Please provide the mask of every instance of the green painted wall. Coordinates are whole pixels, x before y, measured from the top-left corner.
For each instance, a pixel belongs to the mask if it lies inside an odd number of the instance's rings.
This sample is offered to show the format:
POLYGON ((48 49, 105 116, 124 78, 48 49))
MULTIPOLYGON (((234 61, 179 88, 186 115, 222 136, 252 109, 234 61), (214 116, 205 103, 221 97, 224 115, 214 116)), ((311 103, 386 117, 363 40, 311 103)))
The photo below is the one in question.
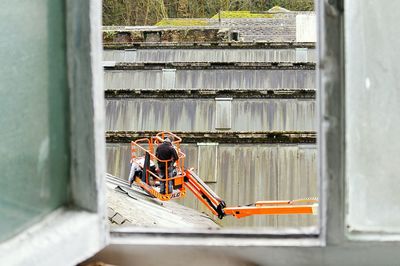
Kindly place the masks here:
POLYGON ((68 139, 68 96, 66 60, 65 15, 65 4, 63 0, 21 0, 17 1, 9 0, 3 0, 0 4, 0 31, 1 35, 0 50, 0 160, 0 241, 8 238, 40 219, 46 214, 68 201, 69 156, 68 139))

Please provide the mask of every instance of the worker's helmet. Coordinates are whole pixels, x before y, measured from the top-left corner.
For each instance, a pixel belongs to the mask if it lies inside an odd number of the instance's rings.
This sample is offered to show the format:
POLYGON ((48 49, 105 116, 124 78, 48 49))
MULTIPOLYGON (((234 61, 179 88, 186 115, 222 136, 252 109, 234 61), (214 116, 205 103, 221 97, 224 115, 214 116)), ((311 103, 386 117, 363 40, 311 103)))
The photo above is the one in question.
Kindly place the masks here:
POLYGON ((171 136, 167 136, 164 138, 164 142, 171 143, 173 142, 173 137, 171 136))

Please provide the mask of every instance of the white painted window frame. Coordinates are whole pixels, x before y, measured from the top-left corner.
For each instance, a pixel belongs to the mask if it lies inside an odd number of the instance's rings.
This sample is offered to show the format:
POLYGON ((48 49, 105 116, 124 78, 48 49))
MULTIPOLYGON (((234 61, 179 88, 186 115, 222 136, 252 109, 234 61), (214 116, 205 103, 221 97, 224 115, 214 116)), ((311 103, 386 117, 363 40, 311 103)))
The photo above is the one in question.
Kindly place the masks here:
POLYGON ((90 257, 103 248, 108 242, 109 237, 106 216, 105 191, 105 152, 103 72, 101 65, 102 46, 101 29, 101 1, 92 0, 82 1, 66 0, 66 16, 68 79, 68 84, 70 92, 69 104, 70 138, 70 183, 66 190, 70 191, 69 205, 56 210, 29 228, 10 239, 0 243, 0 259, 3 265, 74 265, 90 257))

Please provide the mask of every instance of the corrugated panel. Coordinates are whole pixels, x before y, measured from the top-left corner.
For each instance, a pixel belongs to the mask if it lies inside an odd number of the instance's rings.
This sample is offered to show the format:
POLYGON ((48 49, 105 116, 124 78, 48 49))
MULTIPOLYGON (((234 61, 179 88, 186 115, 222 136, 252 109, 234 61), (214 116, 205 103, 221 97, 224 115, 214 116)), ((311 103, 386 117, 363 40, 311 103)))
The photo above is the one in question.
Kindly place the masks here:
MULTIPOLYGON (((228 89, 273 89, 277 88, 294 89, 310 89, 315 88, 315 70, 248 70, 226 69, 220 69, 216 70, 176 70, 175 88, 186 89, 228 89)), ((162 89, 162 70, 107 70, 104 75, 105 83, 105 89, 162 89)))
MULTIPOLYGON (((260 200, 294 199, 312 196, 317 196, 316 145, 278 145, 264 144, 254 145, 250 144, 242 145, 219 144, 216 157, 210 155, 207 159, 201 157, 198 163, 198 144, 184 144, 180 147, 187 154, 186 167, 194 167, 195 172, 199 172, 198 165, 216 163, 217 172, 216 183, 209 183, 210 187, 231 206, 245 205, 260 200)), ((266 216, 262 215, 239 219, 227 217, 221 221, 224 226, 235 227, 287 227, 312 226, 317 224, 317 217, 300 215, 294 216, 266 216)), ((107 150, 108 166, 107 171, 116 176, 118 172, 123 177, 127 178, 129 169, 129 158, 130 148, 129 144, 107 144, 107 150)), ((179 202, 189 207, 208 212, 203 205, 188 192, 188 196, 179 202)))
MULTIPOLYGON (((216 104, 214 99, 123 99, 119 100, 106 100, 106 130, 126 130, 139 131, 143 130, 198 131, 215 131, 216 104)), ((298 130, 311 131, 316 130, 316 118, 315 101, 311 100, 295 99, 232 99, 231 131, 291 131, 298 130)))
MULTIPOLYGON (((295 49, 171 49, 165 48, 167 49, 149 49, 127 50, 105 50, 103 53, 103 61, 129 62, 131 63, 136 62, 296 62, 296 54, 295 49)), ((316 62, 314 56, 303 62, 316 62)), ((315 54, 315 49, 309 49, 308 53, 315 54)))

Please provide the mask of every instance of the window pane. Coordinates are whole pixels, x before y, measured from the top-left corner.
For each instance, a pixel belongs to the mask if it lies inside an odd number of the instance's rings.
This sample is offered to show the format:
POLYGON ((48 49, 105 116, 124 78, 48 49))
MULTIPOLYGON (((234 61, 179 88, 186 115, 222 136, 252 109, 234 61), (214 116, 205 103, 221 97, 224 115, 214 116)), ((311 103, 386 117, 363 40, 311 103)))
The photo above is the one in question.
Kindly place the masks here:
POLYGON ((346 51, 346 161, 348 212, 347 220, 350 230, 377 232, 400 232, 400 202, 399 163, 400 142, 397 140, 400 133, 400 107, 399 103, 400 95, 398 77, 393 73, 400 73, 400 68, 398 62, 400 55, 398 48, 400 44, 397 13, 392 11, 400 9, 400 2, 396 1, 346 1, 348 10, 345 17, 346 51))
POLYGON ((67 117, 68 107, 68 96, 66 74, 64 0, 16 1, 7 0, 0 3, 0 16, 2 20, 0 27, 2 38, 0 45, 1 54, 0 77, 0 134, 1 138, 0 153, 1 158, 0 163, 1 174, 0 183, 0 241, 10 237, 67 201, 67 185, 69 162, 67 117))

